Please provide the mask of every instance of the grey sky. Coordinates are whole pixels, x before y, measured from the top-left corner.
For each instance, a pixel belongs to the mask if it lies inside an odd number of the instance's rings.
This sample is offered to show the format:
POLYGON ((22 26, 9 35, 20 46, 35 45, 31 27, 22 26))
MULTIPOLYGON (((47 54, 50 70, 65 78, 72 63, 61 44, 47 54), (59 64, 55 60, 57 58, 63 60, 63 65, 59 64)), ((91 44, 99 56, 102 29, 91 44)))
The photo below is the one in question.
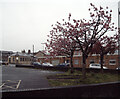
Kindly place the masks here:
POLYGON ((63 19, 63 18, 67 19, 67 18, 70 12, 71 13, 73 18, 79 19, 84 18, 86 19, 89 18, 89 14, 88 9, 90 7, 89 3, 91 2, 97 6, 101 6, 100 5, 104 7, 108 6, 109 8, 113 10, 113 21, 114 21, 116 26, 118 25, 117 20, 118 22, 118 15, 117 17, 118 9, 118 1, 120 0, 0 0, 0 41, 0 48, 3 50, 7 50, 20 51, 24 49, 26 50, 31 49, 32 51, 32 46, 34 43, 35 49, 35 51, 42 50, 44 45, 40 44, 46 42, 47 36, 48 35, 50 30, 51 30, 51 25, 56 23, 56 21, 59 21, 63 19))

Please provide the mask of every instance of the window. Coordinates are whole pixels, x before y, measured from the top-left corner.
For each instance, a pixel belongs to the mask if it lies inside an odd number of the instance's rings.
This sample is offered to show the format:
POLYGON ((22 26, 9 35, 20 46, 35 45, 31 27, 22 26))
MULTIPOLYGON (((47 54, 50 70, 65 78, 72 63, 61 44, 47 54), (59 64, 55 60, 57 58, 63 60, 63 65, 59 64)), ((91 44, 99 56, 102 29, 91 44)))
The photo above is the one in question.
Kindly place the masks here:
POLYGON ((20 58, 20 61, 22 61, 22 58, 20 58))
POLYGON ((66 63, 69 63, 71 61, 67 60, 66 59, 66 63))
POLYGON ((24 62, 24 57, 23 60, 24 62))
POLYGON ((76 51, 75 50, 74 55, 78 55, 78 51, 76 51))
POLYGON ((116 65, 116 60, 109 60, 109 65, 116 65))
POLYGON ((59 60, 52 60, 52 64, 54 65, 58 65, 60 63, 59 60))
POLYGON ((13 61, 14 63, 15 59, 13 56, 13 61))
POLYGON ((79 64, 79 60, 77 59, 75 59, 74 62, 74 64, 78 65, 79 64))
POLYGON ((75 50, 74 55, 81 55, 81 51, 76 51, 75 50))
POLYGON ((95 63, 94 60, 90 60, 90 64, 95 63))

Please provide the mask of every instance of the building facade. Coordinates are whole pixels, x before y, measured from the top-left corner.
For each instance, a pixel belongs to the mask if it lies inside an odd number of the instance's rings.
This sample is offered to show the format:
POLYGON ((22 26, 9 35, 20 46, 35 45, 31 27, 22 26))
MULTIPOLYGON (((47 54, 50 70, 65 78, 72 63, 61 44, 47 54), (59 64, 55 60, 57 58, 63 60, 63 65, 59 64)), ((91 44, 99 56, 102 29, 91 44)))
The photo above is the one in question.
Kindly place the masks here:
POLYGON ((43 63, 47 61, 46 58, 47 60, 47 55, 43 52, 41 51, 37 51, 39 52, 34 53, 34 55, 37 59, 37 61, 40 61, 38 62, 43 63))
POLYGON ((33 59, 33 55, 31 54, 23 53, 17 52, 13 54, 8 57, 8 63, 13 64, 23 64, 30 65, 32 63, 33 59))
POLYGON ((0 51, 0 61, 2 61, 2 63, 8 63, 8 57, 14 53, 11 51, 0 51))
MULTIPOLYGON (((118 67, 119 63, 119 56, 117 51, 115 54, 109 54, 104 56, 104 64, 102 64, 110 69, 116 69, 118 67)), ((38 58, 39 63, 40 61, 44 62, 48 62, 54 65, 58 65, 58 64, 66 62, 64 63, 70 63, 70 58, 69 57, 61 56, 52 57, 48 56, 49 57, 42 59, 44 58, 38 58)), ((73 65, 74 67, 78 67, 82 68, 82 56, 80 51, 76 51, 74 54, 73 61, 73 65)), ((98 55, 92 54, 94 55, 89 55, 86 61, 86 68, 89 68, 90 63, 100 63, 100 56, 98 55)))

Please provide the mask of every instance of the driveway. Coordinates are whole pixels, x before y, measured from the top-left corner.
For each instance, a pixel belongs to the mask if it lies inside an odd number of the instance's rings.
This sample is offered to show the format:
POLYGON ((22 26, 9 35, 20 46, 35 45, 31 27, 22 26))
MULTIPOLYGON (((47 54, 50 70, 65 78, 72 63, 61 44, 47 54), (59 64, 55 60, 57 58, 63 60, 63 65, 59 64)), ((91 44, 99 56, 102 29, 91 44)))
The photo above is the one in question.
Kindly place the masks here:
POLYGON ((62 72, 51 71, 36 69, 22 68, 18 68, 12 65, 7 65, 9 66, 2 66, 2 84, 0 85, 0 89, 2 89, 2 91, 11 90, 31 89, 42 88, 46 88, 50 87, 48 83, 48 80, 46 78, 47 75, 56 74, 56 73, 60 73, 62 72))

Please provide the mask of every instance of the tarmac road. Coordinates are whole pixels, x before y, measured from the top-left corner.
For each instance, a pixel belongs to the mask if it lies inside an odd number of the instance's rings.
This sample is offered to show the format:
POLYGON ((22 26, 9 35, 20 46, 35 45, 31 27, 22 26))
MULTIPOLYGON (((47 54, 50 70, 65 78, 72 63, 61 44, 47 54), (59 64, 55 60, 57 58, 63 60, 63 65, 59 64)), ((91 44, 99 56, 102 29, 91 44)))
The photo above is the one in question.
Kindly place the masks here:
POLYGON ((56 73, 60 73, 62 72, 50 71, 37 69, 21 68, 16 68, 16 67, 12 65, 7 65, 9 66, 2 66, 2 84, 0 85, 0 89, 4 90, 2 91, 9 90, 30 89, 42 88, 46 88, 50 87, 46 78, 47 75, 56 74, 56 73))

